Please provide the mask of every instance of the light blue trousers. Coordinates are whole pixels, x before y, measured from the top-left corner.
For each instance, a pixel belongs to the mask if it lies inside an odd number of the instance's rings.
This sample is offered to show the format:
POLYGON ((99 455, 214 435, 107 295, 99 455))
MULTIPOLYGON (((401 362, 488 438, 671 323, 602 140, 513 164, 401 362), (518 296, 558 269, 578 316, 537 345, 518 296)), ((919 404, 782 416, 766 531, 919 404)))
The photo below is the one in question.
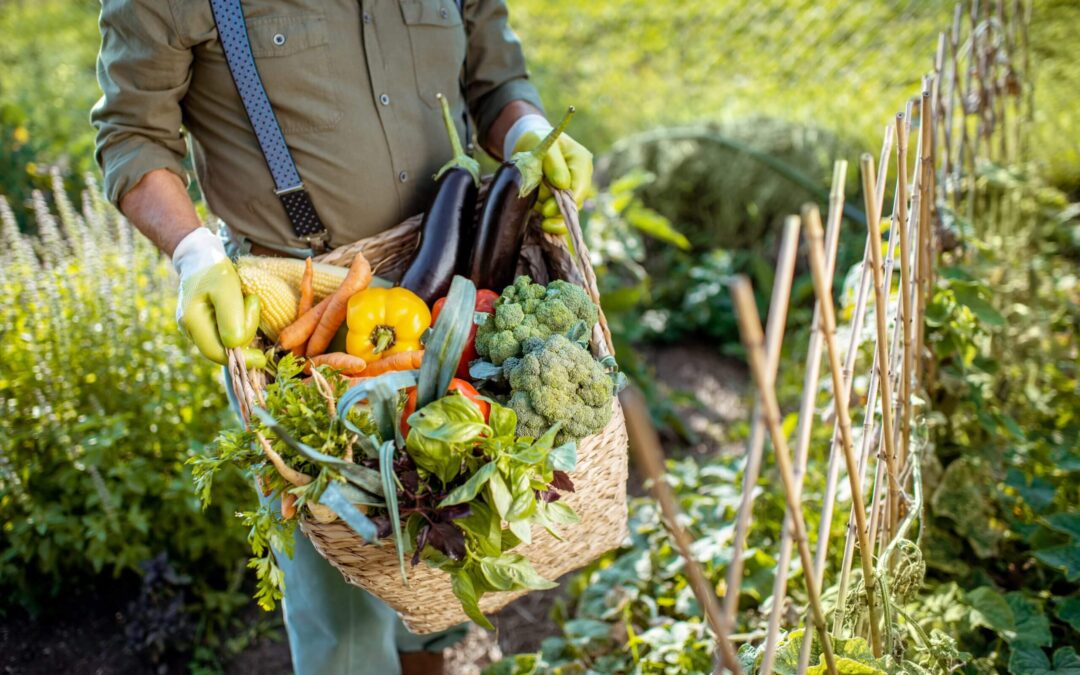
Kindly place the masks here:
MULTIPOLYGON (((294 671, 299 675, 400 675, 399 652, 441 651, 464 637, 467 627, 462 625, 441 633, 417 636, 409 631, 391 608, 363 590, 346 582, 340 573, 318 554, 305 536, 297 528, 292 559, 275 549, 275 557, 284 574, 285 588, 282 609, 289 641, 294 671)), ((238 411, 227 368, 224 372, 225 387, 233 412, 238 411)))

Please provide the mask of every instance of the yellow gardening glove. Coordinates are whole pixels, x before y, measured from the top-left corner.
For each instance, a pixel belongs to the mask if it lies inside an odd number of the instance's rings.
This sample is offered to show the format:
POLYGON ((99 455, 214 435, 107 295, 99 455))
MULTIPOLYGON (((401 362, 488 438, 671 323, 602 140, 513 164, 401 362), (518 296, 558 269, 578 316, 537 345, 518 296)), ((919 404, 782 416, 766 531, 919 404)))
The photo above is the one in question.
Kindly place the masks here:
MULTIPOLYGON (((244 297, 238 275, 232 262, 226 257, 220 240, 208 230, 200 228, 187 236, 177 247, 173 256, 173 263, 180 277, 177 318, 180 328, 206 358, 223 365, 227 364, 227 349, 250 345, 258 328, 260 312, 258 297, 254 295, 244 297)), ((248 368, 261 368, 265 366, 265 355, 257 349, 245 348, 244 355, 248 368)))
MULTIPOLYGON (((591 184, 593 172, 593 157, 591 152, 564 132, 557 139, 542 161, 544 182, 541 186, 536 208, 543 216, 542 227, 544 231, 554 234, 565 234, 567 230, 548 184, 558 189, 569 190, 573 195, 576 203, 580 207, 591 184)), ((542 127, 538 121, 544 119, 537 115, 530 115, 522 118, 519 123, 530 118, 538 118, 536 126, 521 133, 514 142, 512 153, 527 151, 537 146, 552 128, 544 120, 542 127)))

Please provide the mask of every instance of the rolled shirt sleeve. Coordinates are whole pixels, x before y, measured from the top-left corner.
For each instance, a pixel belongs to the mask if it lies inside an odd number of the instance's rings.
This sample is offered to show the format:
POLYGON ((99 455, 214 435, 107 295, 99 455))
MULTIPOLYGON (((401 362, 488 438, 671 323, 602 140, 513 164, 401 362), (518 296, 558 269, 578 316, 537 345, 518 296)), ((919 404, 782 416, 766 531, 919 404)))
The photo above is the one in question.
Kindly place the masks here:
POLYGON ((516 100, 526 101, 542 111, 543 107, 539 93, 529 79, 520 42, 509 26, 507 0, 466 0, 464 11, 468 36, 468 48, 466 60, 466 97, 470 112, 476 123, 480 138, 484 138, 501 110, 509 103, 516 100))
POLYGON ((103 95, 91 112, 91 121, 97 132, 95 157, 104 174, 105 194, 114 205, 149 172, 164 167, 187 181, 182 162, 187 152, 186 143, 181 131, 182 119, 181 102, 190 85, 192 56, 190 48, 180 43, 170 8, 172 3, 156 0, 103 0, 99 24, 102 37, 102 44, 97 63, 97 75, 103 95))

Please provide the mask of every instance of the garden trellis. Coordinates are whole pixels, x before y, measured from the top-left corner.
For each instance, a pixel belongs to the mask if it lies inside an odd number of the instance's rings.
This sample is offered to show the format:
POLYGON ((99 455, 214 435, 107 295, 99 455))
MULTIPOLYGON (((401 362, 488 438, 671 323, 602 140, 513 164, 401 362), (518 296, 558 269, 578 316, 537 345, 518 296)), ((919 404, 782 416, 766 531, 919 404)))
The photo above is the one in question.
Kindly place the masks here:
MULTIPOLYGON (((1009 204, 1002 192, 987 192, 979 178, 996 161, 1013 161, 1022 156, 1033 101, 1027 42, 1030 4, 974 1, 956 6, 951 26, 940 34, 931 72, 922 78, 922 88, 885 127, 879 157, 863 154, 859 164, 868 235, 842 353, 831 286, 844 198, 845 161, 835 165, 825 229, 815 205, 785 223, 766 329, 762 331, 748 278, 734 277, 731 289, 758 397, 747 443, 742 499, 737 516, 723 610, 709 622, 723 631, 734 625, 743 570, 742 559, 748 531, 753 527, 753 508, 767 434, 771 439, 788 507, 781 536, 768 626, 763 644, 740 653, 741 666, 731 662, 727 635, 719 635, 718 670, 751 670, 772 673, 786 605, 789 564, 793 549, 800 553, 807 604, 798 671, 809 669, 815 634, 826 672, 838 672, 831 641, 864 636, 875 659, 893 652, 898 601, 918 589, 925 567, 912 528, 923 509, 920 459, 924 444, 922 391, 933 374, 924 339, 924 319, 939 255, 963 234, 962 210, 968 223, 987 213, 994 224, 1009 204), (789 450, 774 389, 801 227, 817 301, 807 345, 806 371, 792 454, 789 450), (803 517, 802 494, 821 367, 828 368, 833 431, 814 557, 803 517), (827 570, 832 514, 837 505, 841 467, 847 474, 852 498, 840 569, 827 570), (857 358, 866 341, 871 357, 864 405, 854 405, 857 358), (884 215, 884 196, 892 174, 893 208, 884 215), (830 598, 832 621, 826 624, 825 597, 830 598), (888 225, 888 239, 882 242, 882 221, 888 225), (859 576, 852 573, 857 556, 859 576)), ((716 605, 695 588, 703 608, 716 605)))

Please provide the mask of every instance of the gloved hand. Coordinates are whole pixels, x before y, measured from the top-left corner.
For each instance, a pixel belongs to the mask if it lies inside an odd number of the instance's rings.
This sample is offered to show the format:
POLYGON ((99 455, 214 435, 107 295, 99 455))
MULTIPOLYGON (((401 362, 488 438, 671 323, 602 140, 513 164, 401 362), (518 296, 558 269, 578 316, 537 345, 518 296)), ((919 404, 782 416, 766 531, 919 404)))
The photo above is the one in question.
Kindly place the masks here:
MULTIPOLYGON (((175 249, 172 262, 180 278, 179 296, 177 306, 177 321, 182 331, 207 359, 223 365, 227 364, 227 349, 249 345, 258 329, 260 312, 258 296, 252 295, 244 298, 239 277, 220 240, 206 228, 199 228, 186 236, 175 249)), ((244 348, 245 363, 251 368, 265 367, 265 355, 257 349, 244 348)))
MULTIPOLYGON (((559 137, 543 159, 543 172, 545 181, 556 188, 569 190, 573 195, 576 203, 580 207, 591 184, 593 171, 593 158, 591 152, 564 132, 559 137)), ((504 144, 504 157, 510 157, 514 153, 530 150, 539 144, 553 127, 540 115, 533 114, 523 116, 517 120, 508 132, 504 144)), ((567 229, 551 191, 546 184, 541 184, 536 208, 543 216, 542 227, 544 231, 555 234, 565 234, 567 229)))

